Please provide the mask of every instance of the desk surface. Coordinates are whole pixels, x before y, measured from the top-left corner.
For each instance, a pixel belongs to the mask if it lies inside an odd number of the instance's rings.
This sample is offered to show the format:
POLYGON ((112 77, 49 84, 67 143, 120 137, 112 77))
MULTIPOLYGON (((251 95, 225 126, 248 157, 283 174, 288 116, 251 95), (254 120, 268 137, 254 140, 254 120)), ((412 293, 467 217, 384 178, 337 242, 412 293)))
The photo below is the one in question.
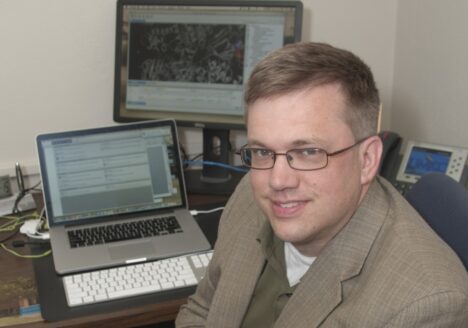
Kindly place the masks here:
MULTIPOLYGON (((113 308, 111 301, 96 311, 77 310, 72 316, 66 316, 58 322, 45 322, 40 314, 17 316, 18 307, 37 304, 38 297, 35 272, 40 275, 49 272, 43 269, 52 264, 52 256, 35 261, 33 267, 33 261, 17 257, 0 250, 0 270, 1 274, 0 303, 0 326, 19 327, 88 327, 93 323, 99 322, 100 328, 111 327, 130 327, 147 325, 174 320, 178 312, 180 306, 186 302, 186 297, 193 292, 193 288, 180 291, 170 295, 161 295, 160 301, 156 301, 149 295, 126 305, 122 302, 113 308)), ((226 196, 189 195, 189 201, 191 209, 210 208, 223 204, 228 200, 226 196)), ((210 242, 214 243, 217 231, 217 225, 220 212, 209 215, 198 215, 197 220, 210 242)), ((41 281, 41 287, 54 288, 53 283, 49 286, 41 281)), ((27 248, 17 251, 25 253, 27 248)), ((51 289, 51 293, 57 292, 51 289)), ((15 240, 23 237, 18 236, 15 240)))

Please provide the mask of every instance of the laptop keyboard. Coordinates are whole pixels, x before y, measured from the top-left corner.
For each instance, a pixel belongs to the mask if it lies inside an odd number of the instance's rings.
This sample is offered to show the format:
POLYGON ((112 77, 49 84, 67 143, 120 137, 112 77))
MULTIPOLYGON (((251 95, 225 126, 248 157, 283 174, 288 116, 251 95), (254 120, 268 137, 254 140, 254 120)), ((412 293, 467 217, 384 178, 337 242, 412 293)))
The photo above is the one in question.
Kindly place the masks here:
POLYGON ((71 248, 90 246, 113 242, 157 236, 183 232, 177 220, 174 216, 169 216, 167 217, 162 217, 122 223, 118 223, 104 226, 70 230, 68 233, 71 248))
POLYGON ((68 306, 72 307, 96 303, 140 295, 171 290, 197 285, 205 273, 208 264, 212 256, 212 251, 202 252, 203 253, 192 254, 150 262, 129 265, 116 268, 105 269, 101 270, 64 276, 62 279, 64 286, 68 306))

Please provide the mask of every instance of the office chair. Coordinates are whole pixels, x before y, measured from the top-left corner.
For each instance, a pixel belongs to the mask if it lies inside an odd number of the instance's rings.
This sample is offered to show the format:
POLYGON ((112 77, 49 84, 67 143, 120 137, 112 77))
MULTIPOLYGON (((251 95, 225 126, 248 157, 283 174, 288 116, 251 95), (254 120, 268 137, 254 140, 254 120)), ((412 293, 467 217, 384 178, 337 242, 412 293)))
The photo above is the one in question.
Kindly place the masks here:
POLYGON ((453 179, 442 173, 430 173, 423 176, 406 194, 406 198, 409 202, 427 222, 433 229, 457 254, 468 271, 468 191, 464 187, 453 179))

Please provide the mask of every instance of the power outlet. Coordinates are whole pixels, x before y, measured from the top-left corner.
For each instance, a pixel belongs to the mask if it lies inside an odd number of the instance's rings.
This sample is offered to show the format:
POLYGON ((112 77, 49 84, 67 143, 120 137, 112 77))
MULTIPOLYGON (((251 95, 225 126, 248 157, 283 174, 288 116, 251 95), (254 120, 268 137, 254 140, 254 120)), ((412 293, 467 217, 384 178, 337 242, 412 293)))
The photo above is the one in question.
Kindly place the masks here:
POLYGON ((9 175, 3 175, 5 176, 0 176, 0 199, 2 198, 6 198, 12 196, 12 192, 10 179, 9 175))

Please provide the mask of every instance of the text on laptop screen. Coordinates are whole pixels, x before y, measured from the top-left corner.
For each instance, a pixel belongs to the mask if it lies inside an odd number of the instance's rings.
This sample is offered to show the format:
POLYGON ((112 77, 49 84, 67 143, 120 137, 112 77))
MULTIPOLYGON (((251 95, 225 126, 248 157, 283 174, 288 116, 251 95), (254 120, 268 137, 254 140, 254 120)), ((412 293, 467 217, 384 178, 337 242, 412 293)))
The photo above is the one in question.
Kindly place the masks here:
POLYGON ((182 193, 176 172, 178 161, 173 159, 177 154, 174 150, 175 144, 169 126, 154 128, 145 128, 134 130, 110 132, 88 135, 79 135, 44 141, 43 147, 47 165, 47 182, 49 186, 53 214, 55 223, 79 219, 84 219, 177 206, 182 204, 182 193))

